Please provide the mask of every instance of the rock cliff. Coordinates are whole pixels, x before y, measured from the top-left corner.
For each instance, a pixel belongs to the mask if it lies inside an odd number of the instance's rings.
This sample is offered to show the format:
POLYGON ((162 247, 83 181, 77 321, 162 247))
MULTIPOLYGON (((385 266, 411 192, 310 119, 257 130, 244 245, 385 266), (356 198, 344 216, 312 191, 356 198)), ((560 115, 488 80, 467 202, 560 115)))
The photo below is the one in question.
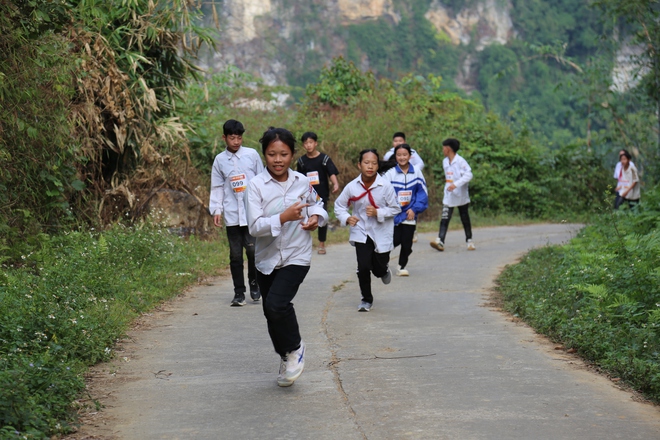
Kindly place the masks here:
MULTIPOLYGON (((223 0, 220 9, 220 37, 217 42, 218 50, 203 60, 202 67, 218 69, 230 64, 261 77, 269 84, 288 84, 292 63, 305 68, 307 60, 312 58, 321 64, 338 55, 345 55, 348 44, 346 26, 382 19, 394 24, 399 22, 401 15, 392 0, 331 0, 311 2, 293 2, 285 0, 223 0)), ((510 0, 479 0, 468 2, 471 6, 455 11, 437 0, 433 0, 425 15, 439 33, 445 35, 454 45, 472 46, 478 51, 493 43, 504 44, 516 36, 509 12, 511 7, 510 0)), ((457 82, 467 89, 471 88, 468 79, 471 59, 468 55, 463 61, 463 68, 457 82)), ((361 65, 366 66, 370 65, 368 58, 361 65)))

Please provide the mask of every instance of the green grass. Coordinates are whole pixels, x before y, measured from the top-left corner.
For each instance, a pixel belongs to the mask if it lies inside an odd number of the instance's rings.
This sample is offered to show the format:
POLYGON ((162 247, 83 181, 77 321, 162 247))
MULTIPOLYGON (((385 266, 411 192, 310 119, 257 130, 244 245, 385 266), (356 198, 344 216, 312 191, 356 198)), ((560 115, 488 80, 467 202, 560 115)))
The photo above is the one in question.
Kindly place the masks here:
POLYGON ((207 276, 220 273, 228 262, 226 239, 204 241, 193 238, 184 240, 162 230, 152 228, 130 229, 117 227, 101 233, 76 232, 50 237, 39 252, 24 256, 21 267, 3 267, 0 286, 0 438, 42 438, 68 432, 74 416, 72 402, 84 388, 83 376, 88 366, 111 358, 115 341, 122 336, 135 318, 207 276))
POLYGON ((587 360, 613 377, 617 377, 655 402, 660 402, 660 236, 658 226, 657 203, 648 203, 635 213, 623 212, 598 216, 566 246, 551 246, 531 251, 519 264, 508 266, 498 279, 505 309, 524 320, 540 332, 576 351, 587 360))

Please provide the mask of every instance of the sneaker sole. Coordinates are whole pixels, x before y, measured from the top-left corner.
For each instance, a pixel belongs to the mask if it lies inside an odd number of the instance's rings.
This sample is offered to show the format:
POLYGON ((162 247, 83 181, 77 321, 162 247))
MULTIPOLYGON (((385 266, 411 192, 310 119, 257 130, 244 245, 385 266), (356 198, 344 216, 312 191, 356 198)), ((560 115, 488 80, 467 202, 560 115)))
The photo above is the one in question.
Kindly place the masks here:
POLYGON ((444 247, 441 247, 438 243, 434 242, 430 242, 430 246, 435 249, 441 252, 445 251, 444 250, 444 247))
POLYGON ((232 307, 241 307, 247 304, 246 303, 245 301, 242 302, 233 302, 229 305, 232 307))
POLYGON ((292 385, 293 385, 294 381, 282 380, 278 379, 277 382, 278 386, 281 387, 288 387, 292 385))
POLYGON ((261 295, 260 295, 256 297, 252 295, 251 296, 252 301, 256 302, 260 300, 261 299, 261 295))

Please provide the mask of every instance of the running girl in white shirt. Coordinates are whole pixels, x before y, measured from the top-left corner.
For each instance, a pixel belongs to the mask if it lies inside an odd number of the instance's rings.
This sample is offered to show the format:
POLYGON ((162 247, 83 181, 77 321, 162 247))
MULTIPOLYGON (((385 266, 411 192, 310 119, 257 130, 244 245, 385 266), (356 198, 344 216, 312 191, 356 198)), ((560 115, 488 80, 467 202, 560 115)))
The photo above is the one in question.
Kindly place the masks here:
POLYGON ((266 170, 249 181, 246 200, 246 213, 250 234, 255 237, 255 256, 258 282, 263 299, 262 303, 269 333, 275 350, 282 357, 277 381, 278 385, 284 387, 291 386, 303 371, 305 350, 292 301, 310 268, 312 252, 312 238, 310 232, 327 223, 328 215, 323 208, 323 202, 304 175, 290 169, 294 154, 295 140, 291 132, 282 128, 269 128, 260 140, 266 164, 266 170))
POLYGON ((367 149, 360 152, 358 166, 361 174, 347 185, 335 202, 335 215, 342 225, 350 224, 350 231, 349 242, 356 248, 357 264, 357 273, 362 299, 357 311, 368 312, 373 306, 373 296, 371 288, 371 272, 385 284, 389 284, 391 280, 391 273, 388 267, 390 252, 393 248, 394 216, 400 213, 401 209, 397 202, 395 190, 387 180, 378 174, 380 160, 376 149, 367 149), (347 211, 353 203, 352 214, 347 211))

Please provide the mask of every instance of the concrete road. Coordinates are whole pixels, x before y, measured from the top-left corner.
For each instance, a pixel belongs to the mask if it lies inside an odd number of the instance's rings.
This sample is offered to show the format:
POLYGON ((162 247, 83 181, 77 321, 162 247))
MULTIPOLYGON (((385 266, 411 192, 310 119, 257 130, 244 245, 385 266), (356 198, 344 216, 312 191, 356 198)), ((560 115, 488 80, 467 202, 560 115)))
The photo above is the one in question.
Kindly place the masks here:
POLYGON ((660 412, 657 407, 640 403, 605 378, 588 370, 579 360, 559 350, 527 328, 487 305, 489 291, 498 272, 534 246, 567 241, 579 227, 565 224, 475 229, 476 252, 466 252, 462 231, 450 231, 446 251, 441 254, 428 245, 434 234, 421 234, 409 264, 410 278, 394 278, 387 287, 374 278, 374 309, 368 313, 357 313, 360 296, 355 273, 356 259, 351 245, 330 246, 327 256, 314 255, 311 270, 294 302, 307 348, 305 372, 290 389, 276 386, 279 358, 272 349, 259 302, 240 308, 229 307, 232 291, 231 278, 215 279, 211 284, 195 288, 146 320, 149 328, 135 331, 115 362, 97 368, 90 392, 106 406, 99 414, 91 414, 75 438, 116 439, 622 439, 660 439, 660 412))

